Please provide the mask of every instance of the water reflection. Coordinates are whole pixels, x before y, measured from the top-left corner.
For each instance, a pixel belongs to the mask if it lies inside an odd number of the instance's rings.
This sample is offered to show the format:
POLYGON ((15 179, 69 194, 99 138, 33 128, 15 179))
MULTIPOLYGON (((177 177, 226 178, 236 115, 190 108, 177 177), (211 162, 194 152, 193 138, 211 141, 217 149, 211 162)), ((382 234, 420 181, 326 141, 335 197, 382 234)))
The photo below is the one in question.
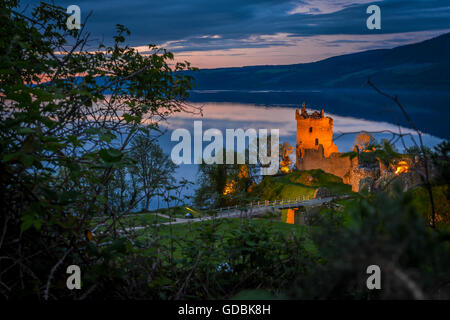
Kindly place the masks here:
MULTIPOLYGON (((408 126, 408 123, 395 103, 371 89, 330 89, 308 90, 274 90, 256 91, 234 90, 218 90, 214 92, 197 91, 192 93, 189 99, 193 102, 204 102, 208 104, 212 101, 219 102, 227 102, 257 106, 280 107, 294 108, 304 101, 312 108, 320 109, 324 108, 327 113, 344 116, 348 116, 382 122, 386 121, 390 123, 408 126)), ((449 139, 450 135, 446 121, 450 116, 450 92, 440 90, 434 91, 412 90, 395 90, 389 92, 399 98, 418 127, 423 131, 433 135, 449 139), (440 118, 435 118, 438 113, 440 118)))
MULTIPOLYGON (((264 107, 250 104, 209 102, 207 103, 194 103, 193 105, 197 107, 203 106, 203 116, 184 113, 175 114, 166 125, 170 131, 179 128, 185 128, 192 131, 194 120, 203 120, 203 131, 212 128, 216 128, 225 132, 225 128, 234 129, 240 128, 245 129, 251 128, 258 129, 280 129, 280 141, 286 141, 295 146, 296 140, 296 131, 295 108, 277 107, 264 107)), ((330 113, 325 110, 326 115, 334 118, 334 138, 340 152, 346 152, 351 150, 356 133, 361 131, 374 132, 385 132, 374 134, 375 138, 380 139, 393 139, 393 134, 388 132, 399 133, 399 129, 403 134, 410 133, 414 137, 415 134, 413 130, 395 125, 387 122, 382 122, 341 116, 330 113)), ((424 134, 423 137, 425 144, 432 147, 443 140, 428 134, 424 134)), ((404 139, 406 147, 412 146, 414 143, 409 136, 404 139)), ((399 139, 396 143, 397 148, 401 151, 405 148, 399 139)), ((321 110, 307 109, 308 112, 321 110)))

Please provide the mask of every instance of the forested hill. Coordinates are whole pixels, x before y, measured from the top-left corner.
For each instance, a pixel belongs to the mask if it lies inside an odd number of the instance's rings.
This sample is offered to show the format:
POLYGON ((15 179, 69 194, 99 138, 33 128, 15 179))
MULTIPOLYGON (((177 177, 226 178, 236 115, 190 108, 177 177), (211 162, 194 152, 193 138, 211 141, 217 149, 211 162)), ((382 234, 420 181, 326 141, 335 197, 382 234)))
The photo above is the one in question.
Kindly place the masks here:
POLYGON ((263 90, 319 88, 361 88, 369 77, 376 83, 386 88, 417 89, 450 89, 450 32, 437 37, 418 43, 401 46, 391 49, 385 49, 373 50, 333 57, 316 62, 290 65, 262 66, 254 66, 235 68, 205 69, 195 74, 197 89, 230 89, 239 90, 252 89, 263 90))

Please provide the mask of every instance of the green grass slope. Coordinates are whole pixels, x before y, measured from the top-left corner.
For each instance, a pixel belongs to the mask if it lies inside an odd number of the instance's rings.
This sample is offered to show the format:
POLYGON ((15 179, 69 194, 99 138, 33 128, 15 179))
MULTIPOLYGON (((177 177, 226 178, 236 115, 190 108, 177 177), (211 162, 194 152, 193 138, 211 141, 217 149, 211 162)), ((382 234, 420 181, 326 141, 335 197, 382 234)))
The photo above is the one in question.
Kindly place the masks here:
POLYGON ((302 195, 313 196, 317 188, 321 187, 325 187, 332 193, 338 195, 352 193, 351 186, 343 183, 341 178, 318 169, 302 171, 295 171, 286 175, 276 176, 267 176, 253 189, 252 194, 255 198, 262 200, 271 200, 294 199, 302 195))
MULTIPOLYGON (((279 234, 289 234, 294 233, 298 235, 306 235, 309 228, 303 225, 290 224, 277 220, 272 220, 261 218, 256 218, 249 221, 245 221, 239 218, 232 218, 228 219, 211 220, 178 224, 169 225, 151 226, 145 229, 136 231, 141 242, 147 239, 153 240, 158 239, 160 246, 169 246, 171 242, 174 248, 174 256, 178 258, 183 258, 182 249, 188 247, 196 243, 204 241, 202 239, 210 232, 216 240, 217 250, 221 249, 219 245, 237 236, 236 233, 246 229, 245 225, 248 224, 260 227, 270 232, 270 237, 272 240, 279 234)), ((305 249, 311 253, 316 254, 317 249, 309 238, 305 245, 305 249)))

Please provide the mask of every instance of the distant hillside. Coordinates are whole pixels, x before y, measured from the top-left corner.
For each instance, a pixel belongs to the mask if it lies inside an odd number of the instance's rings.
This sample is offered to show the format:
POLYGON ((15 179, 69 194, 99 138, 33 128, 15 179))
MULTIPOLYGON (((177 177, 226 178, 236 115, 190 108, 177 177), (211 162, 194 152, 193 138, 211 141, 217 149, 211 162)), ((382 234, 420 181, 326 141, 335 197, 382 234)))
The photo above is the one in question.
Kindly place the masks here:
POLYGON ((236 90, 255 89, 262 90, 320 88, 361 88, 369 77, 376 83, 386 88, 420 89, 450 89, 450 32, 432 39, 417 43, 389 49, 372 50, 363 52, 338 56, 312 63, 270 66, 255 66, 236 68, 206 69, 194 74, 198 89, 225 89, 236 90))

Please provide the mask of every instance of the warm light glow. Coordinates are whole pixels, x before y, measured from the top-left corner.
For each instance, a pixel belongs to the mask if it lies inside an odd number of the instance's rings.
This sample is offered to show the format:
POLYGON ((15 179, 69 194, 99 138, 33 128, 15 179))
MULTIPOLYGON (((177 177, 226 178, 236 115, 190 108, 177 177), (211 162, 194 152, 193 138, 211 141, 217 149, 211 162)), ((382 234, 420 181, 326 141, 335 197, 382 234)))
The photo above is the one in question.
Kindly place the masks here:
POLYGON ((290 171, 290 170, 289 166, 284 166, 282 165, 280 169, 281 171, 281 172, 285 173, 289 173, 290 171))
POLYGON ((288 142, 284 142, 281 147, 280 150, 281 155, 280 167, 280 171, 284 173, 288 173, 291 171, 290 169, 292 162, 290 155, 293 153, 294 149, 288 142))
POLYGON ((287 213, 286 222, 286 223, 290 224, 294 224, 295 222, 295 211, 292 209, 288 209, 287 213))
POLYGON ((235 192, 235 185, 237 183, 233 180, 230 182, 226 183, 226 184, 223 191, 223 195, 227 195, 235 192))
MULTIPOLYGON (((235 192, 236 190, 236 186, 237 182, 235 180, 231 180, 231 182, 227 182, 225 186, 223 191, 223 195, 227 195, 235 192)), ((249 174, 247 166, 245 164, 239 166, 238 178, 240 179, 249 177, 249 174)))
POLYGON ((248 170, 248 169, 246 165, 241 165, 239 168, 238 178, 247 178, 249 177, 248 170))
POLYGON ((396 169, 395 174, 398 175, 401 173, 404 173, 409 172, 409 166, 407 162, 405 161, 398 161, 396 169))

